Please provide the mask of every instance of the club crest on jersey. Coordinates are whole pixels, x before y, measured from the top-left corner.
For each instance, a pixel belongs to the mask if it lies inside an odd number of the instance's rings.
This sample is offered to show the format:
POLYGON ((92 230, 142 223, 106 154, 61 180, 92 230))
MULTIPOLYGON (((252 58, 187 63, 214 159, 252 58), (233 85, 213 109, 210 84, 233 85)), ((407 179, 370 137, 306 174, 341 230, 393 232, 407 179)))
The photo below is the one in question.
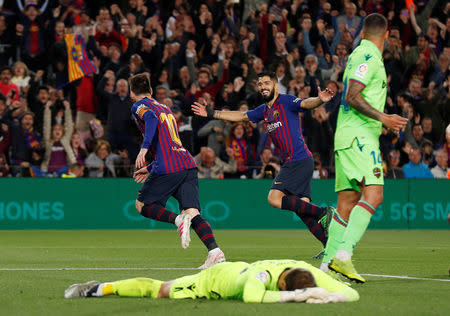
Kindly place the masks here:
POLYGON ((355 77, 356 76, 360 78, 364 78, 368 70, 368 65, 364 63, 359 65, 355 73, 355 77))
POLYGON ((378 178, 380 178, 381 174, 381 172, 380 168, 377 167, 373 169, 373 174, 378 178))
POLYGON ((276 118, 280 117, 279 116, 279 111, 277 110, 276 109, 273 113, 273 117, 276 118))

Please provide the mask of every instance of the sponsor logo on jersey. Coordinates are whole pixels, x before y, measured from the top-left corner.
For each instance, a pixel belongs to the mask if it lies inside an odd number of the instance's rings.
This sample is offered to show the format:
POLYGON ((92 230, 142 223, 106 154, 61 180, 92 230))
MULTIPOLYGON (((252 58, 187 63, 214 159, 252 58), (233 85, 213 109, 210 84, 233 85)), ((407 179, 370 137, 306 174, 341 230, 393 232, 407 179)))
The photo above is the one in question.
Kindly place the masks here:
POLYGON ((373 169, 373 174, 378 178, 380 178, 381 174, 381 172, 380 168, 377 167, 373 169))
POLYGON ((372 56, 373 55, 367 54, 364 56, 366 61, 368 61, 372 56))
POLYGON ((263 283, 266 283, 270 278, 270 276, 268 272, 266 271, 262 271, 258 273, 255 277, 255 278, 263 283))
POLYGON ((355 77, 356 76, 360 78, 364 78, 368 70, 368 65, 364 63, 359 65, 355 73, 355 77))
POLYGON ((268 132, 272 132, 273 131, 277 128, 281 127, 282 125, 282 123, 280 122, 274 122, 276 123, 268 124, 267 127, 268 132))
POLYGON ((298 102, 302 100, 301 98, 297 98, 292 101, 294 102, 298 102))

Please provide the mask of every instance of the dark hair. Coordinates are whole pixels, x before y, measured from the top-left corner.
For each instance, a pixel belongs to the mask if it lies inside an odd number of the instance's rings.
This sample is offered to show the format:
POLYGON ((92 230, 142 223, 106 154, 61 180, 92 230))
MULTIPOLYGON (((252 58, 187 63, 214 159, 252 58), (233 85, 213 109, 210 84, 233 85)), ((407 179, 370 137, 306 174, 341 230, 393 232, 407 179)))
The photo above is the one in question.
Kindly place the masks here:
POLYGON ((0 102, 2 102, 2 101, 6 103, 6 99, 7 100, 5 96, 2 96, 4 95, 0 93, 0 102))
POLYGON ((49 92, 49 88, 46 86, 41 85, 41 87, 40 85, 37 90, 38 94, 41 90, 47 90, 45 91, 49 92))
POLYGON ((39 11, 39 8, 37 7, 38 6, 32 3, 30 3, 26 5, 23 10, 24 10, 24 12, 28 11, 29 9, 33 7, 37 10, 39 11))
POLYGON ((150 81, 150 80, 147 74, 143 73, 132 76, 129 79, 130 90, 135 94, 138 95, 144 94, 148 94, 152 92, 150 81))
POLYGON ((198 76, 203 73, 207 74, 208 75, 208 79, 211 80, 211 73, 208 71, 203 69, 199 71, 198 72, 197 76, 198 76))
POLYGON ((399 96, 405 100, 407 102, 411 104, 412 104, 413 100, 413 98, 409 93, 405 92, 404 92, 399 95, 399 96))
POLYGON ((366 36, 370 37, 384 35, 387 29, 388 23, 387 24, 387 20, 383 15, 376 13, 372 13, 365 18, 363 25, 363 29, 366 36))
POLYGON ((430 40, 429 36, 426 34, 422 32, 417 36, 417 42, 418 40, 418 39, 422 37, 423 38, 427 41, 429 42, 430 40))
POLYGON ((316 287, 317 286, 313 276, 308 270, 303 269, 299 268, 294 268, 296 269, 290 269, 290 271, 285 275, 286 289, 288 291, 292 291, 296 289, 300 289, 312 287, 316 287))
POLYGON ((8 66, 3 66, 5 67, 0 68, 0 73, 2 73, 6 70, 8 70, 12 75, 13 73, 12 68, 8 66))
POLYGON ((83 166, 83 165, 77 162, 73 163, 70 167, 70 168, 72 171, 76 169, 82 168, 83 166))
POLYGON ((271 80, 276 82, 278 81, 277 77, 275 73, 271 71, 264 71, 262 72, 257 75, 258 79, 263 77, 268 76, 271 80))

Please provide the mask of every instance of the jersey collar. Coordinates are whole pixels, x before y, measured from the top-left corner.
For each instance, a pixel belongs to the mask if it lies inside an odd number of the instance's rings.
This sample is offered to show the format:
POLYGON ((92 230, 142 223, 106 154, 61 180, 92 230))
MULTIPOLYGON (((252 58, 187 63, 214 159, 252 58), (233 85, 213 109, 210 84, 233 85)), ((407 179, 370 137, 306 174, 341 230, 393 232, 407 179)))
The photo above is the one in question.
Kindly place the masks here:
POLYGON ((372 42, 368 40, 364 39, 362 39, 361 44, 361 46, 364 46, 368 48, 381 60, 382 60, 382 55, 380 51, 376 45, 372 42))

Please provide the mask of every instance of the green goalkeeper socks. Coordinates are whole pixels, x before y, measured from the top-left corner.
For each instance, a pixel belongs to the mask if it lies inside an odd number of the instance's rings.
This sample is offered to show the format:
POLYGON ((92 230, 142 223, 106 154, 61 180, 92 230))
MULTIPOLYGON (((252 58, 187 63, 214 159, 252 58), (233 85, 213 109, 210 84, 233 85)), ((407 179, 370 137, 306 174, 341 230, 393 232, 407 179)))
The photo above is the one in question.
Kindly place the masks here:
POLYGON ((347 226, 348 221, 344 219, 337 213, 339 212, 334 212, 332 220, 329 227, 329 235, 327 243, 325 249, 324 256, 322 262, 326 264, 326 267, 328 263, 335 254, 342 241, 343 236, 347 226))
POLYGON ((346 251, 351 255, 355 246, 359 242, 367 228, 370 222, 370 220, 375 210, 370 204, 362 200, 360 200, 351 211, 348 223, 348 226, 345 231, 342 241, 342 243, 339 248, 346 251))

